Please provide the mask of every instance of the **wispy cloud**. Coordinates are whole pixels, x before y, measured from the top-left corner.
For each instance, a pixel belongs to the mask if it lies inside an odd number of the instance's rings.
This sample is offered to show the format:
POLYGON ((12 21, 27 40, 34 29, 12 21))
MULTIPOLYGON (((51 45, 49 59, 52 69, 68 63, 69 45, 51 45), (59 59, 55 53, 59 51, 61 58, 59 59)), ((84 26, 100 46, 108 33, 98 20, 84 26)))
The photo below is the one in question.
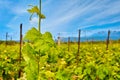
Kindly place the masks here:
POLYGON ((6 9, 4 8, 9 8, 9 6, 13 3, 11 1, 7 0, 0 0, 0 6, 1 4, 0 9, 4 9, 2 8, 6 9))
POLYGON ((32 25, 34 25, 38 24, 38 17, 33 17, 30 21, 31 26, 32 25))
POLYGON ((60 7, 61 8, 57 10, 59 10, 58 13, 54 14, 56 15, 60 15, 58 16, 54 16, 53 14, 51 19, 53 19, 49 22, 48 23, 48 24, 51 23, 49 24, 51 25, 46 25, 51 28, 51 27, 58 26, 65 23, 69 22, 73 22, 71 21, 73 20, 79 17, 79 18, 83 16, 81 15, 83 15, 87 12, 91 10, 88 9, 92 9, 90 8, 94 7, 94 5, 98 4, 98 1, 97 0, 91 3, 90 2, 89 0, 84 3, 80 5, 77 5, 81 2, 79 0, 75 0, 73 4, 71 0, 71 3, 67 3, 69 4, 71 4, 65 7, 64 6, 60 7))
POLYGON ((12 10, 12 11, 15 15, 19 15, 27 13, 27 8, 23 7, 14 7, 12 10))
MULTIPOLYGON (((42 12, 46 17, 47 18, 43 20, 41 24, 42 32, 49 31, 54 35, 60 32, 70 32, 69 34, 72 33, 73 32, 77 32, 78 29, 82 29, 85 30, 90 29, 98 31, 100 30, 104 30, 111 29, 118 30, 119 27, 120 29, 120 24, 116 25, 116 22, 120 22, 120 4, 120 0, 46 0, 42 0, 43 4, 42 5, 42 12), (106 26, 108 24, 109 26, 105 27, 102 26, 106 26), (110 25, 114 24, 114 26, 111 26, 110 25)), ((19 0, 18 2, 11 0, 0 0, 0 6, 1 4, 0 9, 7 9, 12 15, 12 16, 6 24, 6 26, 14 30, 18 31, 19 25, 21 23, 23 23, 24 29, 24 33, 33 26, 37 27, 37 22, 38 18, 35 16, 34 15, 31 21, 29 21, 30 14, 28 12, 27 14, 28 4, 34 4, 38 5, 39 4, 38 1, 30 0, 30 2, 23 0, 19 0)), ((4 13, 0 13, 1 14, 0 17, 3 16, 4 13)), ((95 32, 91 32, 92 35, 95 32)), ((68 34, 67 33, 65 33, 66 35, 68 34)))
MULTIPOLYGON (((98 19, 104 19, 113 15, 116 15, 117 14, 120 13, 119 7, 120 8, 119 4, 120 2, 116 2, 116 4, 113 5, 118 5, 118 6, 112 6, 112 5, 108 5, 107 9, 104 9, 104 7, 103 8, 100 8, 101 9, 103 10, 100 13, 98 13, 88 18, 86 20, 89 21, 95 20, 95 19, 98 20, 98 19)), ((95 6, 98 7, 98 6, 95 6)), ((99 9, 99 8, 98 9, 99 9)))
MULTIPOLYGON (((72 29, 74 30, 72 31, 75 31, 80 28, 90 27, 94 27, 92 28, 97 29, 96 31, 103 30, 114 29, 114 30, 120 27, 118 26, 110 27, 112 26, 105 27, 101 29, 101 27, 97 28, 96 25, 100 25, 109 24, 113 23, 118 22, 120 21, 120 15, 119 17, 120 9, 119 11, 120 5, 119 7, 120 1, 118 0, 114 1, 108 0, 102 0, 104 1, 98 0, 92 0, 94 1, 87 0, 83 2, 84 1, 75 0, 74 3, 68 3, 67 5, 60 7, 56 10, 58 10, 53 16, 51 12, 51 16, 53 18, 49 18, 53 20, 46 21, 46 23, 44 23, 44 26, 48 26, 46 27, 48 28, 55 32, 55 29, 56 30, 60 30, 60 27, 64 32, 65 27, 72 27, 74 26, 69 25, 67 25, 71 23, 75 20, 77 20, 77 24, 79 25, 72 29), (63 25, 65 24, 66 26, 63 25)), ((57 32, 59 31, 56 31, 57 32)))

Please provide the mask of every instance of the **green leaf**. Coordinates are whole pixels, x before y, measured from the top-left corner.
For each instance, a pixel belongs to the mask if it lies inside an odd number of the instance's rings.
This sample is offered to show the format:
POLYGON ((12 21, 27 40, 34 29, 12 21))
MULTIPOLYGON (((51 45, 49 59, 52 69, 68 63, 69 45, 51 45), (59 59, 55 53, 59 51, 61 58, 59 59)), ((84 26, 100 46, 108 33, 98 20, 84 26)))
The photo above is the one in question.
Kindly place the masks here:
POLYGON ((45 73, 46 77, 51 78, 55 77, 55 74, 54 73, 50 71, 46 71, 45 73))
POLYGON ((29 30, 28 31, 25 35, 24 38, 25 42, 27 39, 27 41, 34 42, 39 39, 40 39, 40 38, 42 34, 41 35, 37 29, 33 27, 34 28, 32 28, 29 30))
POLYGON ((41 19, 45 19, 46 18, 45 15, 41 14, 41 19))
POLYGON ((32 16, 35 12, 38 16, 39 14, 39 16, 41 19, 45 19, 45 17, 42 13, 41 15, 39 8, 36 6, 32 6, 32 8, 27 10, 28 12, 32 14, 30 18, 30 20, 32 16))
POLYGON ((36 6, 31 7, 33 8, 26 10, 30 13, 35 13, 39 14, 39 12, 40 12, 38 7, 36 6))

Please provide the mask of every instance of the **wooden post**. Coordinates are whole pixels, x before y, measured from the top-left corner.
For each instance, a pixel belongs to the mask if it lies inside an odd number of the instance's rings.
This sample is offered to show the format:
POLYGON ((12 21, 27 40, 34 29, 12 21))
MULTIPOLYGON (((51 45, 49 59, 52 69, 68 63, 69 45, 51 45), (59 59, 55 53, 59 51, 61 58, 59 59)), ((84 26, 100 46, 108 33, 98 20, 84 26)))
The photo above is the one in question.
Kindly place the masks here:
POLYGON ((58 37, 58 45, 60 45, 60 37, 58 37))
POLYGON ((85 41, 87 44, 87 39, 86 32, 88 31, 85 31, 85 41))
POLYGON ((91 42, 93 45, 94 41, 94 38, 92 36, 92 40, 91 42))
POLYGON ((109 41, 110 35, 110 30, 108 30, 108 34, 106 42, 106 50, 108 50, 109 41))
POLYGON ((12 35, 11 37, 11 42, 12 40, 12 35))
MULTIPOLYGON (((80 40, 81 30, 79 28, 78 37, 78 51, 76 56, 76 60, 77 66, 78 68, 79 60, 80 48, 80 40)), ((78 75, 77 73, 75 80, 78 80, 78 75)))
MULTIPOLYGON (((19 61, 20 66, 21 64, 21 57, 22 51, 21 53, 22 45, 22 24, 20 24, 20 48, 19 61)), ((19 76, 18 76, 20 79, 21 75, 21 67, 19 71, 19 76)))
POLYGON ((77 59, 77 66, 79 62, 79 60, 80 48, 80 38, 81 30, 79 30, 78 37, 78 46, 77 59))
POLYGON ((6 47, 7 45, 7 44, 8 32, 6 32, 6 47))
POLYGON ((58 33, 58 47, 60 44, 60 33, 58 33))
POLYGON ((70 37, 68 37, 68 52, 70 49, 70 37))

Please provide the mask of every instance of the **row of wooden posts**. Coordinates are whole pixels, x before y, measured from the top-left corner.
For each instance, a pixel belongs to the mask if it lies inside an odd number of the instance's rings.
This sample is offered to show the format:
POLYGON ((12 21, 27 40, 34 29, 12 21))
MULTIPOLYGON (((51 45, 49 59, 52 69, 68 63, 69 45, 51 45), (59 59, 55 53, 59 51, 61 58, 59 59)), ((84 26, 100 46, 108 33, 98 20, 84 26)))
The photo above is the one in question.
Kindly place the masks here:
MULTIPOLYGON (((18 58, 19 61, 19 65, 21 65, 22 55, 22 49, 21 51, 22 47, 22 24, 20 24, 20 45, 19 49, 20 47, 19 52, 19 60, 18 58)), ((18 72, 18 78, 20 78, 21 77, 22 69, 20 68, 18 72)), ((6 32, 6 48, 8 44, 8 42, 7 44, 8 38, 8 32, 6 32)))
MULTIPOLYGON (((80 41, 81 37, 80 39, 81 31, 80 29, 78 32, 78 49, 76 57, 77 61, 77 66, 79 62, 80 50, 80 41)), ((21 64, 21 60, 22 56, 21 58, 22 51, 21 53, 22 45, 22 24, 20 24, 20 49, 19 53, 20 51, 19 56, 19 64, 21 64)), ((108 30, 108 34, 106 42, 106 50, 108 50, 109 41, 110 35, 110 30, 108 30)), ((70 41, 70 37, 68 37, 68 50, 69 52, 70 41)), ((22 70, 20 69, 18 73, 19 74, 19 78, 20 78, 22 70)), ((6 44, 7 46, 7 41, 8 33, 6 33, 6 44)), ((60 37, 58 37, 58 45, 60 45, 60 37)))
MULTIPOLYGON (((76 62, 78 66, 79 61, 80 51, 80 44, 81 36, 80 38, 81 32, 81 30, 79 28, 78 35, 78 49, 76 57, 77 62, 76 62)), ((106 41, 106 50, 108 50, 108 48, 110 37, 110 30, 108 30, 108 33, 106 41)), ((70 49, 70 37, 68 37, 68 52, 70 49)), ((58 38, 58 45, 60 45, 60 35, 58 38)))
MULTIPOLYGON (((21 65, 22 53, 22 49, 21 51, 22 47, 22 24, 20 24, 20 43, 19 56, 19 60, 18 58, 19 62, 19 65, 21 65)), ((20 68, 18 72, 18 78, 22 77, 21 76, 22 69, 20 68)), ((6 33, 6 46, 7 48, 7 43, 8 33, 6 33)))
MULTIPOLYGON (((106 49, 107 51, 108 47, 110 40, 110 30, 108 30, 108 33, 106 41, 106 49)), ((80 42, 81 38, 81 30, 79 30, 78 35, 78 53, 80 48, 80 44, 81 40, 80 42)), ((61 44, 61 37, 59 35, 58 38, 57 42, 58 46, 61 44)), ((70 41, 70 37, 68 37, 68 43, 67 41, 68 45, 68 50, 69 52, 70 41)), ((92 41, 93 43, 93 40, 92 41)))

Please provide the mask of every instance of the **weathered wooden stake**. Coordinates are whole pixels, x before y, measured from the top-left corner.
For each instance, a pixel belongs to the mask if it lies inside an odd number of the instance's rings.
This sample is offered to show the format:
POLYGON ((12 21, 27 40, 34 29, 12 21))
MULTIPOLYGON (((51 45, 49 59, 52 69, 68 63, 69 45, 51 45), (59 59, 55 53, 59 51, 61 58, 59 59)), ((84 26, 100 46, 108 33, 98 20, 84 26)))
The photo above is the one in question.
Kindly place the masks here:
POLYGON ((106 50, 108 50, 109 41, 110 35, 110 30, 108 30, 108 34, 106 42, 106 50))
POLYGON ((91 43, 93 44, 94 40, 93 36, 92 39, 91 43))
POLYGON ((58 33, 58 47, 60 44, 60 33, 58 33))
POLYGON ((79 30, 78 39, 78 46, 77 59, 77 64, 78 66, 79 60, 80 48, 80 38, 81 30, 79 30))
MULTIPOLYGON (((20 66, 21 64, 21 58, 22 50, 21 52, 22 46, 22 24, 20 24, 20 48, 19 61, 20 66)), ((19 76, 18 76, 20 79, 21 75, 21 71, 22 73, 21 67, 19 71, 19 76)))
POLYGON ((12 35, 11 37, 11 42, 12 40, 12 35))
POLYGON ((68 52, 70 49, 70 37, 68 37, 68 52))
POLYGON ((7 45, 7 44, 8 32, 6 32, 6 47, 7 45))

